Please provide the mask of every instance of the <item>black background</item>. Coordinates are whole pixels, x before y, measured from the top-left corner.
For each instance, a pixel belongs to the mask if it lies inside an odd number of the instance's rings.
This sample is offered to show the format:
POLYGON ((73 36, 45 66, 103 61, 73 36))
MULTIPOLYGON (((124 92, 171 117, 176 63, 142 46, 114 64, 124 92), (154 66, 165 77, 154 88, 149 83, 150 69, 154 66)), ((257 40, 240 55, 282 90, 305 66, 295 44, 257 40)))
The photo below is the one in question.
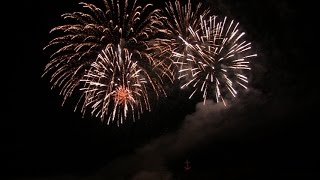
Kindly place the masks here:
MULTIPOLYGON (((312 5, 305 1, 297 3, 286 0, 257 1, 253 0, 240 1, 222 0, 208 0, 205 4, 217 8, 241 22, 259 55, 254 72, 258 74, 253 78, 252 85, 263 96, 261 106, 248 114, 247 122, 254 122, 258 116, 261 123, 250 123, 239 127, 237 132, 230 132, 225 136, 219 136, 213 141, 192 149, 178 157, 169 161, 167 165, 174 177, 185 179, 210 179, 216 177, 235 179, 242 177, 263 178, 288 177, 311 177, 320 172, 316 165, 318 158, 318 128, 317 124, 318 80, 316 51, 315 28, 316 21, 312 20, 313 14, 312 5), (186 175, 182 170, 186 158, 190 159, 193 166, 191 173, 186 175)), ((134 123, 128 122, 120 127, 103 125, 98 119, 88 117, 82 118, 80 112, 73 112, 72 100, 61 108, 62 97, 58 95, 58 90, 50 90, 49 78, 41 78, 44 67, 49 60, 49 55, 42 49, 52 37, 48 33, 50 29, 64 22, 59 15, 81 9, 76 0, 58 0, 36 1, 32 0, 17 3, 11 6, 11 13, 4 17, 9 20, 10 25, 2 27, 9 30, 13 35, 4 34, 10 41, 6 46, 12 51, 3 52, 6 64, 3 68, 3 82, 4 96, 2 123, 4 140, 2 144, 5 172, 6 177, 21 179, 34 178, 64 177, 69 174, 71 178, 90 176, 117 158, 133 153, 135 149, 167 133, 176 131, 180 126, 185 116, 194 112, 197 100, 186 100, 187 95, 182 92, 173 90, 167 99, 154 104, 156 109, 151 113, 146 113, 141 120, 134 123)), ((160 3, 154 3, 160 7, 160 3)))

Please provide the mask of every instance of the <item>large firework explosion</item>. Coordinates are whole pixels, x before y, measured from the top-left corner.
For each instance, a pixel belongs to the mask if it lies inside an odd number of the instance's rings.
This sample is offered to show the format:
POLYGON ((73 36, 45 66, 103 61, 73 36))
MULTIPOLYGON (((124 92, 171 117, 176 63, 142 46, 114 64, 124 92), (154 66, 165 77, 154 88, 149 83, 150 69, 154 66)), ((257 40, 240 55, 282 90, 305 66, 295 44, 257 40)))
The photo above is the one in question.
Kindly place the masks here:
MULTIPOLYGON (((144 6, 137 5, 137 0, 133 1, 126 0, 124 1, 103 0, 106 9, 101 9, 95 5, 82 2, 80 3, 88 13, 80 12, 66 13, 62 15, 63 18, 71 20, 72 23, 55 27, 49 32, 58 34, 58 36, 49 42, 45 49, 55 49, 51 56, 51 61, 47 64, 43 75, 51 74, 52 88, 60 88, 60 93, 64 98, 63 103, 72 95, 74 91, 81 88, 85 82, 84 94, 85 103, 83 108, 93 108, 93 112, 99 112, 100 116, 104 118, 104 114, 110 113, 104 108, 100 111, 96 111, 97 106, 86 106, 92 103, 91 97, 85 97, 93 95, 87 87, 92 87, 87 77, 94 82, 96 81, 101 83, 98 76, 93 76, 92 68, 96 68, 97 64, 96 60, 107 59, 113 59, 112 57, 96 58, 101 56, 101 51, 107 47, 108 52, 115 51, 119 45, 124 56, 130 55, 130 61, 138 66, 145 74, 144 84, 149 87, 146 93, 155 94, 157 96, 166 94, 162 86, 163 82, 163 77, 169 77, 170 74, 164 63, 152 56, 149 52, 152 52, 154 46, 150 46, 149 42, 162 25, 160 20, 159 9, 153 9, 151 3, 144 6), (108 48, 115 48, 113 51, 108 48)), ((127 103, 117 103, 118 106, 123 106, 127 103)), ((125 74, 129 72, 119 72, 119 74, 125 74)), ((120 57, 118 58, 128 59, 128 57, 120 57)), ((115 107, 120 109, 126 107, 115 107)))
POLYGON ((204 103, 208 96, 210 97, 214 96, 217 102, 221 101, 225 104, 224 98, 229 92, 234 98, 237 95, 239 87, 247 89, 248 77, 246 76, 247 71, 251 69, 249 65, 250 61, 250 58, 257 56, 257 54, 251 52, 251 43, 244 40, 245 33, 240 31, 238 23, 225 17, 221 19, 216 16, 211 16, 206 19, 200 16, 201 24, 200 22, 201 28, 195 30, 190 26, 188 29, 192 37, 193 43, 189 43, 187 39, 180 37, 183 41, 185 46, 190 50, 187 53, 173 52, 176 56, 180 57, 189 63, 192 67, 186 67, 178 71, 181 73, 178 79, 184 79, 187 81, 180 88, 191 87, 193 90, 189 98, 190 98, 198 91, 202 92, 204 103))
POLYGON ((178 0, 166 2, 164 9, 153 9, 151 3, 144 6, 138 6, 136 1, 103 0, 105 7, 104 11, 93 4, 81 3, 88 13, 80 12, 68 13, 61 15, 66 19, 71 19, 73 23, 52 28, 51 32, 57 32, 58 36, 49 42, 45 48, 55 49, 51 56, 51 60, 47 65, 43 75, 51 74, 52 88, 58 87, 65 100, 72 95, 76 89, 82 94, 76 107, 80 107, 83 115, 89 110, 93 116, 99 117, 102 121, 107 120, 108 124, 113 121, 120 123, 129 118, 136 119, 146 110, 150 110, 150 97, 166 95, 164 87, 175 79, 180 80, 182 89, 189 88, 192 92, 189 98, 193 97, 197 92, 201 92, 203 99, 212 98, 225 103, 225 97, 230 94, 235 97, 239 87, 247 89, 248 80, 247 73, 250 68, 250 58, 257 56, 251 50, 251 44, 244 39, 245 33, 239 29, 239 23, 228 19, 210 15, 209 9, 203 7, 201 3, 192 4, 190 0, 183 4, 178 0))

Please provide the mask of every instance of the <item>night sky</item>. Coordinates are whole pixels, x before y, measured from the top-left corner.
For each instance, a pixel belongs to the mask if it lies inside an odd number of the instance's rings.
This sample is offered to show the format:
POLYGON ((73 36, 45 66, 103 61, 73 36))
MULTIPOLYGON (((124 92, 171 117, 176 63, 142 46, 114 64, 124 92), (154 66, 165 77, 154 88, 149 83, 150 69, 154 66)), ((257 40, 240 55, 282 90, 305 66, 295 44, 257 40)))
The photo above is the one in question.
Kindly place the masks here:
MULTIPOLYGON (((14 4, 11 10, 15 13, 10 39, 10 51, 4 52, 6 64, 3 69, 5 73, 3 84, 5 90, 2 117, 3 138, 2 147, 5 179, 13 178, 18 180, 79 179, 91 180, 110 179, 156 180, 187 179, 264 179, 301 177, 305 178, 314 176, 320 172, 317 166, 319 158, 317 115, 318 90, 316 86, 318 82, 317 58, 312 57, 318 52, 314 50, 312 43, 316 29, 314 25, 310 23, 313 11, 306 9, 313 6, 305 1, 299 3, 286 0, 270 0, 266 1, 248 0, 239 1, 225 0, 203 0, 204 4, 212 7, 240 22, 258 55, 252 63, 253 67, 249 91, 238 98, 229 101, 230 106, 226 107, 209 101, 205 107, 198 98, 188 100, 189 94, 174 86, 166 98, 152 103, 153 112, 143 114, 142 118, 133 123, 127 122, 119 127, 101 123, 99 119, 88 116, 82 119, 79 111, 73 112, 77 97, 71 99, 61 108, 62 98, 57 89, 50 90, 49 77, 41 78, 45 66, 49 61, 50 54, 41 49, 54 37, 48 33, 52 27, 64 24, 61 14, 82 9, 77 0, 52 0, 40 1, 30 0, 14 4), (184 168, 186 159, 190 161, 191 169, 185 173, 184 168)), ((159 1, 155 6, 162 7, 159 1)))

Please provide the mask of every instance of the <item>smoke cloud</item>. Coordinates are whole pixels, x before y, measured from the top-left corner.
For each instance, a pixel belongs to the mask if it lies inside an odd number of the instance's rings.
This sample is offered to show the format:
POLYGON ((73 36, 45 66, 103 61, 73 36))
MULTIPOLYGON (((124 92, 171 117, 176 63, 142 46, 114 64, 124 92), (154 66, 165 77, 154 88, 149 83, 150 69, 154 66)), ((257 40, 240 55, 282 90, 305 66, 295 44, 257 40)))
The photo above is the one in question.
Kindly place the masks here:
POLYGON ((166 166, 169 161, 176 158, 202 144, 208 143, 215 138, 214 134, 228 133, 228 130, 234 129, 246 119, 246 113, 252 109, 258 101, 260 101, 258 92, 250 92, 250 96, 245 100, 236 100, 226 106, 222 103, 216 103, 208 99, 205 103, 199 102, 196 106, 196 111, 193 113, 186 116, 184 121, 180 128, 175 132, 163 135, 157 138, 140 148, 136 149, 135 153, 126 157, 122 157, 110 162, 108 166, 102 169, 97 175, 98 179, 114 179, 151 180, 160 179, 171 180, 173 175, 166 166))

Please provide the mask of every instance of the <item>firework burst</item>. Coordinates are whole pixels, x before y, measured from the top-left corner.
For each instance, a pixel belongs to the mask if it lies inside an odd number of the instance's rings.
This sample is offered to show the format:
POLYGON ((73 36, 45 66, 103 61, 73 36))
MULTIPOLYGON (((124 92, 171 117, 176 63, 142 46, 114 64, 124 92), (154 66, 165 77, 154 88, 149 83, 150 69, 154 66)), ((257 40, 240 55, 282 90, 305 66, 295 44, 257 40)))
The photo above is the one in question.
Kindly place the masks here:
POLYGON ((70 96, 79 83, 85 72, 96 58, 100 51, 109 45, 117 46, 118 44, 132 52, 134 57, 139 57, 139 64, 154 69, 155 65, 160 65, 145 51, 149 49, 148 43, 154 32, 158 29, 156 26, 162 23, 159 20, 158 9, 154 10, 149 10, 151 3, 143 7, 136 5, 136 0, 130 6, 128 0, 124 1, 124 4, 111 2, 104 0, 106 8, 106 12, 94 5, 81 2, 84 8, 88 9, 90 13, 78 12, 62 14, 65 19, 72 19, 76 23, 59 26, 54 28, 49 32, 59 32, 60 36, 51 40, 45 49, 50 47, 55 48, 59 47, 51 56, 52 60, 47 65, 45 69, 44 75, 52 71, 51 80, 53 83, 53 87, 61 87, 61 94, 66 98, 70 96))
POLYGON ((238 93, 237 89, 242 88, 247 89, 248 79, 246 75, 249 70, 251 69, 249 65, 251 58, 257 56, 251 49, 251 43, 246 41, 244 37, 245 33, 239 30, 239 24, 233 20, 230 20, 226 17, 219 21, 217 16, 211 16, 207 19, 200 17, 201 22, 200 23, 201 28, 195 30, 190 26, 188 30, 192 36, 194 44, 190 44, 182 37, 180 37, 184 42, 187 47, 192 50, 184 54, 177 52, 173 53, 183 58, 191 64, 190 68, 186 67, 179 70, 180 74, 179 79, 185 79, 186 81, 180 88, 192 87, 193 91, 189 98, 191 98, 197 91, 202 92, 203 99, 206 100, 208 96, 213 95, 217 102, 222 101, 225 105, 224 96, 229 93, 235 98, 238 93))
POLYGON ((81 81, 85 83, 83 88, 80 89, 84 92, 84 101, 82 109, 83 114, 87 109, 91 109, 91 114, 99 117, 103 120, 107 119, 108 124, 116 119, 118 123, 122 124, 124 120, 128 118, 130 114, 133 120, 145 110, 150 110, 150 106, 148 98, 148 93, 146 85, 148 84, 148 73, 142 69, 140 69, 136 62, 132 61, 132 53, 129 53, 127 49, 123 49, 119 46, 116 48, 109 46, 99 54, 98 57, 81 81))
MULTIPOLYGON (((154 38, 154 34, 159 31, 159 28, 162 24, 161 17, 159 14, 160 9, 153 9, 151 3, 144 6, 137 6, 137 0, 131 1, 127 0, 123 1, 103 0, 106 9, 101 9, 95 5, 82 2, 80 3, 87 12, 76 12, 63 14, 62 17, 71 21, 72 23, 55 27, 49 32, 58 34, 58 37, 52 39, 45 48, 54 50, 51 56, 51 60, 46 66, 43 75, 51 74, 51 78, 52 88, 60 88, 60 93, 64 98, 63 103, 73 94, 75 90, 83 87, 83 83, 86 83, 85 92, 85 106, 91 105, 93 101, 100 101, 97 99, 92 100, 91 96, 98 97, 94 94, 89 93, 88 87, 95 87, 89 83, 87 77, 92 82, 96 81, 100 83, 98 69, 103 69, 102 75, 106 74, 105 69, 98 67, 94 70, 94 75, 92 68, 97 66, 102 59, 114 59, 113 56, 121 57, 111 52, 110 47, 119 47, 124 54, 130 56, 130 61, 134 61, 134 66, 138 66, 145 74, 144 84, 148 84, 148 90, 157 96, 165 94, 164 90, 162 86, 164 77, 171 77, 169 70, 166 66, 160 59, 156 59, 151 53, 155 47, 150 45, 150 41, 154 38), (106 49, 106 53, 112 56, 102 57, 101 50, 106 49), (93 80, 94 76, 98 80, 93 80)), ((133 90, 124 85, 122 86, 117 86, 119 93, 113 94, 116 98, 119 105, 131 106, 130 108, 136 107, 133 102, 137 100, 131 98, 136 97, 133 90)), ((93 112, 97 112, 104 117, 103 111, 98 111, 95 107, 93 112)), ((119 114, 117 109, 111 118, 116 118, 115 114, 119 114)), ((112 81, 104 81, 109 84, 112 81)), ((106 99, 100 99, 101 102, 106 99)), ((123 110, 124 113, 129 110, 123 110)), ((104 84, 108 87, 110 85, 104 84)))
MULTIPOLYGON (((185 4, 177 0, 167 2, 165 7, 162 13, 162 16, 167 18, 162 18, 164 27, 162 38, 158 38, 155 43, 158 48, 159 46, 161 50, 159 54, 160 57, 170 59, 165 62, 171 62, 170 68, 175 72, 177 72, 176 67, 181 70, 191 66, 183 57, 188 53, 193 50, 188 45, 194 45, 194 38, 189 29, 190 28, 196 30, 201 28, 200 23, 200 16, 207 17, 209 13, 209 9, 203 7, 201 3, 199 3, 194 7, 190 0, 185 4)), ((173 73, 174 79, 177 73, 173 73)))

